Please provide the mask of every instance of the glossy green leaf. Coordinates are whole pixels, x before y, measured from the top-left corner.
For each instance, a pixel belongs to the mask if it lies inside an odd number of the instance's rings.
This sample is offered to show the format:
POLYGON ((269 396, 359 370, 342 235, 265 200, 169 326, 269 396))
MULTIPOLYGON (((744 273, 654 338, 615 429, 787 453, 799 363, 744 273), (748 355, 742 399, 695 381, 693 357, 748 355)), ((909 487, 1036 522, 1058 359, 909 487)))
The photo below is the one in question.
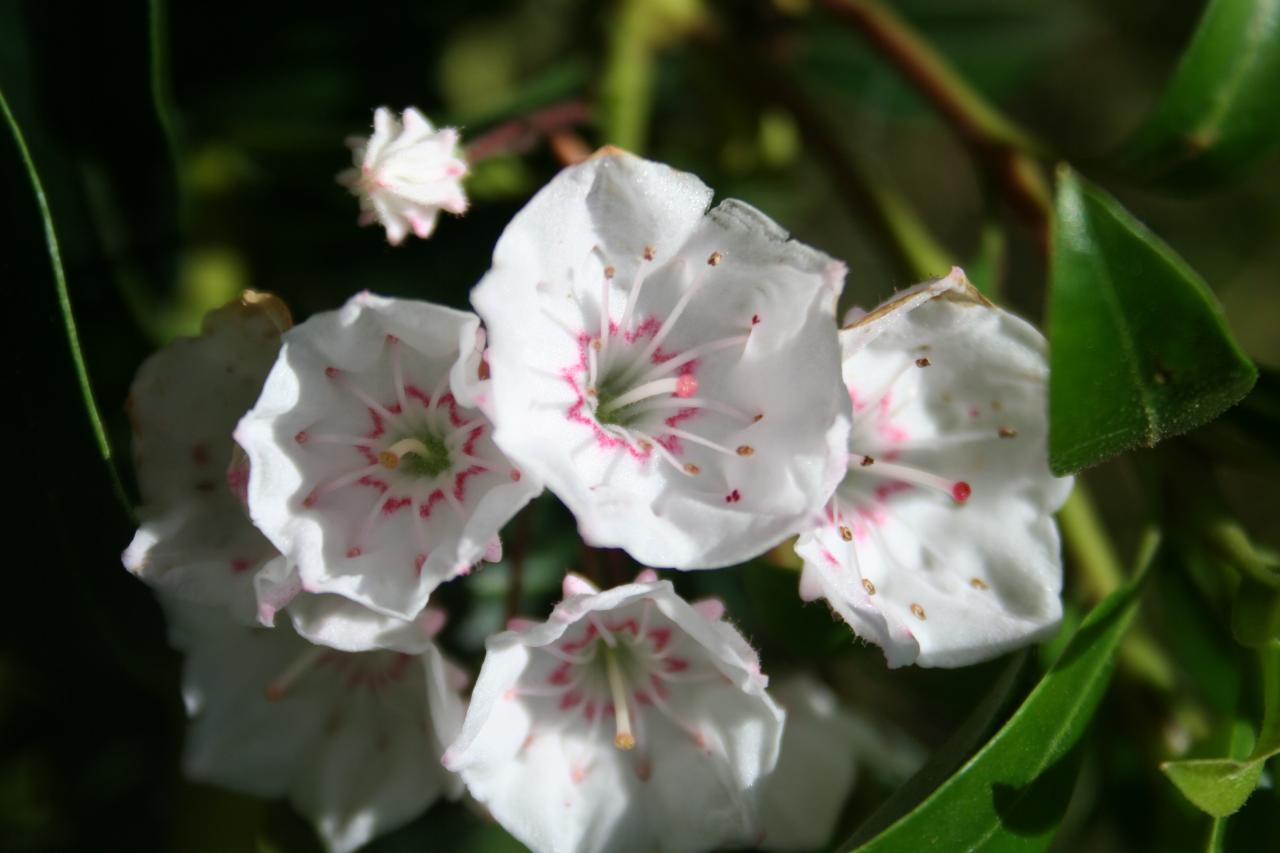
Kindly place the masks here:
POLYGON ((1204 424, 1241 399, 1253 385, 1257 371, 1233 339, 1209 287, 1174 252, 1120 206, 1117 201, 1064 166, 1059 169, 1051 263, 1050 326, 1050 464, 1057 474, 1074 472, 1137 446, 1153 446, 1164 438, 1204 424))
POLYGON ((1123 170, 1142 179, 1162 184, 1184 186, 1211 185, 1241 174, 1275 146, 1280 137, 1280 111, 1275 108, 1276 93, 1280 90, 1280 0, 1211 0, 1170 84, 1150 119, 1144 124, 1118 157, 1123 170))
POLYGON ((1084 620, 1063 654, 1004 726, 972 758, 916 808, 857 850, 866 851, 937 850, 1041 850, 1048 846, 1065 811, 1073 789, 1083 735, 1107 687, 1119 644, 1136 613, 1142 580, 1156 550, 1159 536, 1149 532, 1143 540, 1134 580, 1099 604, 1084 620))

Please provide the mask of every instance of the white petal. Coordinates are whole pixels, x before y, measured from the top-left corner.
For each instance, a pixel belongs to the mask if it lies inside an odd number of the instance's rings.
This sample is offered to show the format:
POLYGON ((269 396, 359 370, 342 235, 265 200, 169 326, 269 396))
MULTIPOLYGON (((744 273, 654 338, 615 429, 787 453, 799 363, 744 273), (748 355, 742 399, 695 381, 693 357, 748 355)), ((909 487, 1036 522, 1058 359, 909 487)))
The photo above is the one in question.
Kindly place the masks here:
POLYGON ((1047 462, 1045 343, 1035 328, 986 302, 955 269, 947 278, 913 288, 840 333, 845 353, 844 376, 854 409, 850 472, 839 488, 827 520, 801 539, 797 550, 835 608, 861 636, 884 646, 891 665, 957 666, 983 660, 1046 636, 1060 620, 1061 556, 1053 515, 1070 491, 1071 479, 1052 477, 1047 462))
POLYGON ((776 769, 764 780, 761 798, 762 849, 782 851, 815 849, 829 841, 855 780, 861 757, 857 752, 862 728, 849 712, 841 708, 835 695, 822 684, 809 676, 795 675, 770 691, 787 713, 780 755, 776 769))

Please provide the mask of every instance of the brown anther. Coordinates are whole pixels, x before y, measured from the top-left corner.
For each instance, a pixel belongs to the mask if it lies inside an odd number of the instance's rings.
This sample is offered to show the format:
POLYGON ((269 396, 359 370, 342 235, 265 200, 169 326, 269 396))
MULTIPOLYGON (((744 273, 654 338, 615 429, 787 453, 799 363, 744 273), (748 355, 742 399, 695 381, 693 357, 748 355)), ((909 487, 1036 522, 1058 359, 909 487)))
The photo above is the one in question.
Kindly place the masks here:
POLYGON ((991 400, 990 403, 990 408, 994 411, 999 412, 1003 410, 1003 403, 999 400, 991 400))
POLYGON ((482 359, 479 364, 478 369, 478 377, 481 381, 489 379, 491 374, 489 365, 487 361, 482 359))
POLYGON ((860 463, 860 467, 866 467, 874 464, 874 458, 869 456, 863 456, 863 457, 860 463))
POLYGON ((931 366, 931 362, 929 358, 925 357, 922 357, 915 360, 915 365, 919 368, 925 368, 931 366))
POLYGON ((752 423, 758 423, 763 419, 764 415, 762 413, 754 416, 752 423))
POLYGON ((638 444, 639 449, 643 452, 649 452, 652 448, 652 443, 646 440, 641 440, 638 444))
POLYGON ((383 451, 378 454, 378 462, 385 468, 392 470, 397 469, 401 458, 396 454, 388 451, 383 451))
POLYGON ((861 582, 864 589, 868 595, 872 595, 876 594, 876 586, 868 579, 863 578, 861 582))
POLYGON ((604 269, 604 275, 606 279, 611 279, 615 277, 616 271, 613 266, 606 266, 604 269))
POLYGON ((1017 436, 1018 432, 1016 428, 1008 426, 1003 426, 998 429, 998 436, 1001 438, 1012 438, 1017 436))
POLYGON ((919 619, 924 620, 927 618, 924 608, 917 603, 912 603, 910 607, 912 613, 919 619))
POLYGON ((643 253, 644 260, 651 261, 656 257, 656 251, 654 247, 646 245, 644 248, 643 253))
POLYGON ((695 464, 691 463, 686 463, 683 467, 685 472, 691 475, 697 475, 701 472, 701 468, 695 464))
POLYGON ((597 390, 593 387, 588 387, 585 391, 585 395, 594 399, 597 395, 597 390))
POLYGON ((755 450, 752 446, 743 444, 737 447, 736 452, 740 457, 749 457, 755 454, 755 450))
POLYGON ((594 350, 598 352, 602 349, 603 343, 601 338, 596 338, 592 340, 591 345, 594 350))
POLYGON ((989 588, 989 585, 980 578, 974 577, 970 579, 970 584, 974 589, 985 590, 989 588))
POLYGON ((853 537, 853 532, 847 525, 841 525, 839 528, 839 532, 842 539, 847 542, 852 541, 853 537))
POLYGON ((708 265, 713 266, 717 266, 723 261, 723 254, 719 251, 713 251, 707 261, 708 265))

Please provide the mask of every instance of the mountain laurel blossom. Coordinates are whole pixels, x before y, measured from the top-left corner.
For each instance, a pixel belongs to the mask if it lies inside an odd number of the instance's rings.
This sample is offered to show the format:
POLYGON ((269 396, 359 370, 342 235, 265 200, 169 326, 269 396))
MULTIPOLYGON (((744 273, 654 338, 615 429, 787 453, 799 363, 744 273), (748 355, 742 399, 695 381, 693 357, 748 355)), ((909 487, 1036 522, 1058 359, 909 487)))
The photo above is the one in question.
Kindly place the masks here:
POLYGON ((440 211, 461 214, 467 210, 467 200, 460 181, 467 173, 467 163, 458 156, 458 131, 452 128, 437 129, 415 108, 407 108, 399 121, 386 106, 375 111, 372 137, 352 137, 346 141, 352 151, 354 167, 339 174, 337 180, 359 198, 362 226, 376 222, 384 226, 389 243, 398 246, 410 232, 421 238, 428 238, 433 233, 440 211))
POLYGON ((623 548, 643 564, 684 569, 717 567, 743 561, 780 542, 823 505, 843 475, 849 403, 830 390, 840 384, 834 311, 846 268, 838 262, 797 242, 757 210, 731 199, 708 211, 712 191, 694 176, 608 148, 591 159, 561 172, 516 215, 498 242, 491 269, 473 292, 472 301, 488 328, 492 390, 487 405, 496 426, 495 441, 517 462, 542 480, 575 513, 582 538, 592 545, 623 548))
POLYGON ((1060 622, 1062 570, 1059 538, 1053 515, 1069 494, 1073 480, 1053 477, 1047 464, 1046 341, 1033 326, 993 306, 968 283, 960 269, 943 278, 907 290, 840 331, 844 383, 853 407, 846 476, 827 505, 824 517, 800 537, 795 549, 804 561, 800 593, 807 599, 823 597, 860 637, 882 646, 889 665, 958 666, 984 660, 1045 636, 1060 622))
POLYGON ((761 839, 758 845, 762 850, 783 851, 813 850, 824 846, 832 834, 856 779, 861 757, 858 753, 863 731, 862 723, 848 710, 842 707, 831 690, 811 676, 797 672, 771 687, 769 692, 787 714, 777 767, 763 780, 760 798, 761 839))
POLYGON ((241 468, 233 464, 234 446, 230 436, 238 419, 253 403, 280 348, 281 333, 292 324, 287 307, 274 296, 246 291, 240 298, 206 315, 200 337, 177 339, 150 357, 137 372, 126 404, 133 433, 134 465, 144 504, 139 509, 141 526, 121 558, 128 569, 149 583, 172 591, 175 595, 204 604, 226 606, 239 621, 252 622, 255 615, 254 575, 279 554, 249 521, 235 493, 241 488, 241 468))
POLYGON ((478 322, 474 315, 426 303, 360 293, 338 311, 319 313, 286 334, 280 354, 253 409, 241 419, 234 435, 249 459, 247 500, 251 519, 298 570, 297 588, 310 593, 333 593, 395 619, 415 620, 437 585, 469 570, 482 559, 500 560, 499 530, 541 487, 511 464, 492 442, 490 422, 478 411, 458 404, 459 388, 479 379, 466 368, 475 364, 478 322))
MULTIPOLYGON (((380 650, 351 654, 307 643, 286 626, 268 629, 235 624, 218 610, 164 597, 172 642, 184 655, 182 690, 190 725, 184 742, 183 765, 187 777, 263 797, 286 797, 313 823, 330 852, 348 853, 378 835, 409 822, 440 796, 455 800, 461 793, 460 779, 442 770, 437 759, 460 726, 464 704, 458 692, 466 680, 427 639, 416 654, 380 650)), ((435 614, 434 630, 443 626, 443 614, 435 614)))
POLYGON ((511 629, 488 639, 487 653, 459 736, 444 754, 445 766, 460 773, 469 790, 509 832, 538 853, 602 853, 606 851, 692 851, 752 843, 758 838, 757 783, 776 766, 784 714, 768 695, 757 656, 738 631, 722 619, 723 605, 715 599, 688 604, 651 571, 644 571, 634 583, 600 591, 576 574, 565 577, 565 596, 545 623, 516 622, 511 629))

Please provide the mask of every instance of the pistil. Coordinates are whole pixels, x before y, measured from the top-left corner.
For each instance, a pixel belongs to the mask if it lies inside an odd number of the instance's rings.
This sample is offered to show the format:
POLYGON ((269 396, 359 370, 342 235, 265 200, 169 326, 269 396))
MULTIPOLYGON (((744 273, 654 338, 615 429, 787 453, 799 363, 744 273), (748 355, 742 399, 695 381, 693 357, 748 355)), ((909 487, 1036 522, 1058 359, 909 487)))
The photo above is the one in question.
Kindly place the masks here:
POLYGON ((606 646, 603 650, 607 676, 615 710, 616 734, 613 742, 618 749, 630 750, 637 744, 632 730, 627 695, 626 683, 617 658, 619 653, 614 649, 606 646))

